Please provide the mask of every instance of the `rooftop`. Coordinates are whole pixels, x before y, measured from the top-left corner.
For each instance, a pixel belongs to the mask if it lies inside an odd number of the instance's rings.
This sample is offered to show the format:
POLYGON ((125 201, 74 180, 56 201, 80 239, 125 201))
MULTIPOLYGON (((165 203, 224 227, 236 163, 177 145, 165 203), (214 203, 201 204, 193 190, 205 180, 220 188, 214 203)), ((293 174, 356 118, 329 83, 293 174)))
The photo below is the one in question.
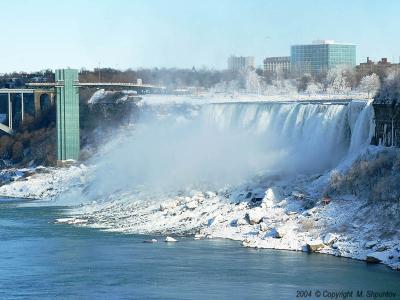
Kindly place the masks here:
POLYGON ((310 44, 300 44, 294 45, 292 46, 297 46, 314 45, 351 45, 356 46, 356 44, 348 43, 340 43, 336 42, 333 40, 315 40, 310 44))

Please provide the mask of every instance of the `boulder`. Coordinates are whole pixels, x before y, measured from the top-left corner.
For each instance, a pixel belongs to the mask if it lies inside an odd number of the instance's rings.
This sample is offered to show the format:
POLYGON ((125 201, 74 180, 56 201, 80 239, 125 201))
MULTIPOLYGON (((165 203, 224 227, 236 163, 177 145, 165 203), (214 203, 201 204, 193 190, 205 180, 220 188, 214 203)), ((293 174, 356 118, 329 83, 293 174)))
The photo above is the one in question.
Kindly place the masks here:
POLYGON ((251 241, 248 239, 244 239, 241 244, 242 244, 243 247, 249 247, 251 245, 251 241))
POLYGON ((285 213, 289 216, 295 215, 298 213, 295 211, 289 211, 285 213))
POLYGON ((207 236, 205 234, 197 233, 196 235, 195 233, 194 240, 198 240, 203 239, 207 236))
POLYGON ((366 257, 366 262, 371 263, 380 263, 384 261, 386 257, 386 255, 384 253, 380 252, 375 252, 368 254, 366 257))
POLYGON ((263 218, 265 214, 265 210, 260 207, 257 207, 250 210, 246 213, 246 217, 251 225, 258 224, 260 223, 263 218))
POLYGON ((220 215, 218 215, 208 220, 208 226, 210 227, 222 222, 223 220, 222 216, 220 215))
POLYGON ((239 226, 243 225, 247 225, 249 224, 245 218, 239 218, 236 223, 238 227, 239 226))
POLYGON ((329 233, 324 236, 323 241, 324 244, 329 246, 333 244, 337 241, 338 237, 337 235, 330 233, 329 233))
POLYGON ((266 223, 262 222, 260 224, 260 231, 265 232, 268 230, 268 225, 266 223))
POLYGON ((266 208, 270 208, 274 206, 274 201, 276 197, 275 196, 274 190, 272 188, 268 188, 265 192, 265 195, 263 199, 262 198, 262 202, 261 206, 266 208))
POLYGON ((274 227, 276 228, 272 228, 268 234, 268 236, 270 236, 274 238, 283 238, 284 234, 285 236, 285 232, 282 228, 278 228, 274 227))
POLYGON ((173 202, 161 203, 160 206, 160 211, 164 211, 170 209, 176 208, 177 204, 177 201, 171 201, 173 202))
POLYGON ((165 242, 177 242, 177 240, 169 236, 167 236, 165 240, 165 242))
POLYGON ((186 205, 186 208, 190 210, 193 210, 198 207, 198 202, 196 201, 190 201, 192 202, 188 202, 186 205))
POLYGON ((307 250, 309 252, 315 252, 321 249, 325 246, 323 242, 319 240, 315 240, 317 241, 312 241, 306 244, 307 250))
POLYGON ((50 173, 49 169, 43 166, 38 166, 35 168, 35 172, 38 173, 50 173))
POLYGON ((145 243, 155 243, 158 241, 155 239, 150 239, 152 240, 148 240, 142 241, 145 243))
POLYGON ((376 250, 376 252, 382 252, 388 250, 390 247, 387 245, 381 245, 383 246, 379 246, 376 250))
POLYGON ((371 240, 373 241, 369 241, 365 243, 365 248, 370 249, 372 248, 380 242, 377 240, 371 240))

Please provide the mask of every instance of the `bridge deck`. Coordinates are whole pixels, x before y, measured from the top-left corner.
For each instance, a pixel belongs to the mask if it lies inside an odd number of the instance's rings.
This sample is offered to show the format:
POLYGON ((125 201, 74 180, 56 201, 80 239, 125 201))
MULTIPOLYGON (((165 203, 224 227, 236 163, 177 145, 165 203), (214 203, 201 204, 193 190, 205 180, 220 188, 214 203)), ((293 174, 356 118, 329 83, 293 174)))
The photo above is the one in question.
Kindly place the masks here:
POLYGON ((1 90, 0 88, 0 93, 7 93, 5 94, 12 93, 19 93, 17 94, 24 93, 33 93, 37 90, 35 89, 29 89, 23 88, 17 89, 19 88, 10 89, 2 88, 1 90))
MULTIPOLYGON (((80 87, 92 87, 99 88, 103 87, 107 88, 108 87, 129 88, 144 89, 157 89, 164 90, 165 88, 166 87, 154 86, 156 85, 143 84, 139 85, 135 83, 131 83, 111 82, 76 82, 73 86, 80 87)), ((63 84, 62 82, 58 82, 54 83, 50 82, 46 82, 40 83, 34 82, 32 83, 26 83, 26 86, 31 87, 49 87, 62 86, 63 84)))

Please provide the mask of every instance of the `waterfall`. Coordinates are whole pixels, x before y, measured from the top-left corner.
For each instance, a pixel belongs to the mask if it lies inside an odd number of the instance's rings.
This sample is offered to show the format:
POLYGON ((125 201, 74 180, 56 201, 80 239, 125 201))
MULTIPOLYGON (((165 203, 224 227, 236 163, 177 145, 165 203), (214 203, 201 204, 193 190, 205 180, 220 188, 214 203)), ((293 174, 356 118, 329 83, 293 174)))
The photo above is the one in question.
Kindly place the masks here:
POLYGON ((353 101, 346 105, 342 104, 287 103, 235 103, 213 104, 203 107, 202 113, 205 123, 221 131, 231 131, 237 130, 243 132, 264 144, 265 154, 275 150, 283 150, 287 152, 293 164, 298 166, 300 161, 308 165, 310 171, 333 167, 349 153, 356 153, 369 144, 371 139, 373 112, 371 105, 361 101, 353 101))
POLYGON ((369 131, 372 118, 370 107, 364 102, 345 104, 297 103, 265 103, 224 103, 185 107, 181 103, 179 109, 173 106, 167 114, 165 107, 151 107, 150 111, 156 116, 136 125, 134 131, 131 135, 108 147, 107 151, 96 157, 94 163, 96 167, 93 177, 90 191, 96 195, 109 194, 115 191, 130 191, 139 187, 151 190, 177 190, 202 184, 218 187, 227 184, 238 184, 258 174, 268 174, 286 176, 324 172, 336 166, 352 152, 358 151, 369 144, 369 131), (163 111, 160 119, 158 111, 163 111))

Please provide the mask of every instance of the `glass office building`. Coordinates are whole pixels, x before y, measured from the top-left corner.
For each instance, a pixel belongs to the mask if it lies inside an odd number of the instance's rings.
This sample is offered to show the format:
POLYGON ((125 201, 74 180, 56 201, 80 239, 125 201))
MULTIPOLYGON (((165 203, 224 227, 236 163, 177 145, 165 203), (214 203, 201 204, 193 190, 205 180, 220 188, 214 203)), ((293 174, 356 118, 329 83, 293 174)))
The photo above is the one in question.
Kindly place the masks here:
POLYGON ((312 44, 304 45, 295 45, 291 47, 291 67, 293 71, 299 75, 306 74, 315 75, 328 72, 330 70, 340 66, 356 67, 356 45, 348 44, 340 44, 333 41, 316 41, 312 44))

